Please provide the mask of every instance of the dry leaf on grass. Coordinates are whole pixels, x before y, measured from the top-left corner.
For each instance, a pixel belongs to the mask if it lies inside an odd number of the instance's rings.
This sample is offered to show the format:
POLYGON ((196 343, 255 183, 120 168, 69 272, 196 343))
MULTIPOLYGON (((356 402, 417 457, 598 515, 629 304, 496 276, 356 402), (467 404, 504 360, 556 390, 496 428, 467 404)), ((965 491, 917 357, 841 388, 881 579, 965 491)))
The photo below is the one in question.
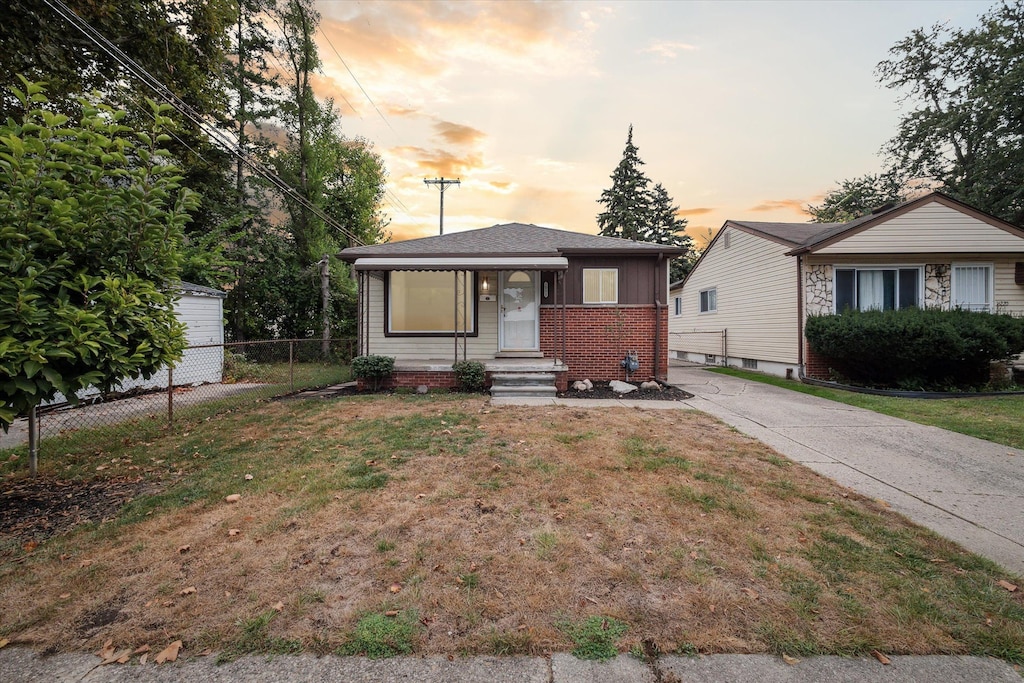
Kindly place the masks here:
POLYGON ((239 502, 241 498, 241 494, 231 494, 225 497, 225 503, 235 503, 239 502))
POLYGON ((245 478, 246 481, 250 481, 254 478, 252 474, 246 474, 244 478, 245 478))
POLYGON ((59 595, 59 599, 66 599, 71 597, 71 594, 69 593, 64 593, 59 595))
POLYGON ((139 663, 141 665, 145 665, 148 660, 149 656, 149 654, 148 653, 144 653, 140 658, 139 663))
POLYGON ((182 646, 182 640, 177 640, 172 643, 154 657, 154 662, 157 664, 162 664, 166 662, 173 662, 175 661, 182 646))
POLYGON ((229 537, 237 536, 241 533, 240 529, 234 528, 233 529, 229 529, 228 534, 229 537))
POLYGON ((0 649, 1 649, 9 644, 9 639, 5 638, 1 639, 0 640, 0 649))
POLYGON ((878 661, 884 665, 891 665, 891 660, 886 656, 877 650, 873 650, 871 653, 878 661))
POLYGON ((140 646, 134 650, 132 654, 136 655, 145 653, 150 651, 150 646, 147 644, 143 644, 145 645, 140 646))
POLYGON ((100 651, 99 651, 94 654, 102 659, 106 659, 114 653, 115 649, 113 646, 113 640, 108 639, 104 644, 100 651))
POLYGON ((750 597, 750 598, 755 600, 759 598, 759 593, 751 588, 746 587, 739 589, 744 593, 750 597))
POLYGON ((280 601, 278 602, 271 607, 278 612, 282 612, 284 608, 284 603, 280 601))
POLYGON ((180 591, 180 595, 184 596, 192 594, 196 594, 197 590, 195 586, 190 586, 185 588, 180 591))
POLYGON ((1000 580, 996 584, 1010 592, 1014 592, 1018 590, 1018 586, 1009 582, 1004 580, 1000 580))
POLYGON ((402 588, 400 584, 394 583, 389 587, 389 591, 392 593, 398 593, 400 592, 402 588))
POLYGON ((790 656, 783 653, 782 658, 785 663, 792 666, 800 662, 802 660, 790 656))

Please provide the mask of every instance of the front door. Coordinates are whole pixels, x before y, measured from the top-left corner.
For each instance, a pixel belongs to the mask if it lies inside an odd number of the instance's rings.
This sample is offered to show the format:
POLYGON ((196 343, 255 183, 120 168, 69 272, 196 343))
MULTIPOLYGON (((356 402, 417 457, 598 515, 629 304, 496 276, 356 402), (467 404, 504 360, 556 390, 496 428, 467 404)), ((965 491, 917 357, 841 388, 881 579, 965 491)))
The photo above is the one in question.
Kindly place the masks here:
POLYGON ((500 305, 501 319, 499 343, 502 351, 535 351, 539 350, 538 337, 539 318, 538 314, 537 271, 503 271, 500 275, 500 305))

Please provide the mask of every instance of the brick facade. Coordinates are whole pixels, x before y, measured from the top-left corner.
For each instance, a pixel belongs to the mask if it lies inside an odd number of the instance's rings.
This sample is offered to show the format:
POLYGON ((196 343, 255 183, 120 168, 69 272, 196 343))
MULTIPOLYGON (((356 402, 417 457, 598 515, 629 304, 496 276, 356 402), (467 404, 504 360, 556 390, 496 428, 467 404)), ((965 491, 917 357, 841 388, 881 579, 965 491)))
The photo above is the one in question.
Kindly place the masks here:
POLYGON ((804 372, 806 377, 826 381, 831 379, 830 367, 827 359, 823 356, 813 351, 805 340, 805 365, 804 372))
POLYGON ((634 351, 639 355, 640 368, 631 375, 631 379, 641 381, 653 378, 656 330, 660 326, 660 334, 657 352, 659 360, 658 379, 666 380, 668 365, 668 307, 655 308, 652 304, 614 307, 566 306, 566 328, 565 357, 562 357, 561 308, 542 307, 540 313, 540 347, 545 357, 561 359, 568 367, 567 382, 584 379, 603 381, 624 378, 624 371, 620 364, 627 352, 634 351))

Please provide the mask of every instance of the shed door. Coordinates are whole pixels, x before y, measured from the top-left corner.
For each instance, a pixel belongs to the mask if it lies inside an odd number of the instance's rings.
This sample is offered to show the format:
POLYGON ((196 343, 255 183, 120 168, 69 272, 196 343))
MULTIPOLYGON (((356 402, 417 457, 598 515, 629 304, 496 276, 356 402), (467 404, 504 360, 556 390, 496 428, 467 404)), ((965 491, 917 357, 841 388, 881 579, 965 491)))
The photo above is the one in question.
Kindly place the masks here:
POLYGON ((501 311, 500 344, 502 351, 535 351, 539 349, 538 340, 538 328, 539 324, 537 288, 537 271, 502 271, 501 276, 501 311))

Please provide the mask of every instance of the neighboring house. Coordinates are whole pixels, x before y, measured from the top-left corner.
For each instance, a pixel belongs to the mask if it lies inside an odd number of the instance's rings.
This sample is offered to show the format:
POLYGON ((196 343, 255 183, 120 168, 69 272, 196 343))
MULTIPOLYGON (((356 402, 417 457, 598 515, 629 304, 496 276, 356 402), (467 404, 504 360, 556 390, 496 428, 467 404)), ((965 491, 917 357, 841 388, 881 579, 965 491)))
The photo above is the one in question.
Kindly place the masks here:
MULTIPOLYGON (((215 289, 182 281, 177 288, 178 299, 175 304, 176 317, 186 326, 186 347, 209 346, 209 348, 188 348, 173 370, 173 384, 177 386, 222 382, 224 344, 223 301, 227 294, 215 289)), ((166 388, 168 384, 168 369, 161 369, 148 379, 126 379, 114 387, 114 391, 123 392, 138 389, 149 389, 166 388)), ((78 393, 81 399, 100 393, 95 388, 89 388, 78 393)), ((45 405, 58 405, 66 402, 66 398, 60 393, 45 405)))
POLYGON ((960 307, 992 312, 1024 314, 1024 231, 935 191, 914 200, 881 209, 850 222, 833 224, 727 221, 683 282, 672 284, 669 345, 673 358, 753 369, 782 376, 806 375, 826 379, 827 366, 806 347, 802 329, 807 315, 836 313, 848 308, 960 307))
POLYGON ((393 386, 452 387, 455 383, 451 365, 457 360, 482 360, 490 383, 517 371, 538 374, 537 381, 564 389, 570 381, 624 379, 627 374, 621 364, 627 353, 634 353, 639 364, 630 379, 666 378, 668 357, 667 324, 668 263, 683 252, 680 248, 513 223, 446 235, 345 249, 337 256, 352 265, 358 281, 358 353, 396 357, 393 386))

